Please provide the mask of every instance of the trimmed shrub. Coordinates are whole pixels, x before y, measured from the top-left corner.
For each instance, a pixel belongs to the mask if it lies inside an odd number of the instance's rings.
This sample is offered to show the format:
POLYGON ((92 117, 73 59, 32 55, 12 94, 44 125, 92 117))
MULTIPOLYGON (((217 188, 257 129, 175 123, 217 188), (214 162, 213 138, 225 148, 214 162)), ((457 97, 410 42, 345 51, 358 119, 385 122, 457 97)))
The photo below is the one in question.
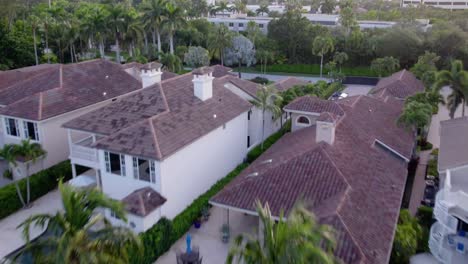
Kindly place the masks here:
MULTIPOLYGON (((57 187, 59 179, 63 178, 64 182, 72 178, 72 172, 70 162, 67 160, 30 176, 30 189, 31 201, 33 201, 49 192, 57 187)), ((22 208, 22 205, 18 197, 14 182, 0 188, 0 219, 1 219, 13 213, 22 208)), ((26 192, 26 178, 19 180, 19 187, 24 195, 26 192)))
POLYGON ((262 84, 267 84, 271 82, 266 78, 258 76, 250 80, 251 81, 255 83, 262 84))
POLYGON ((431 159, 428 161, 427 170, 427 175, 430 175, 438 177, 439 175, 437 168, 437 159, 431 159))
POLYGON ((416 215, 421 226, 426 228, 430 229, 431 225, 433 224, 435 220, 433 218, 433 208, 426 206, 420 206, 417 211, 416 215))
POLYGON ((439 149, 437 148, 435 149, 433 149, 431 153, 431 155, 438 156, 439 154, 439 149))
MULTIPOLYGON (((319 75, 320 73, 320 64, 274 64, 272 65, 268 65, 266 70, 267 72, 290 73, 306 74, 319 75)), ((359 76, 378 77, 378 74, 373 71, 370 67, 366 66, 355 66, 351 67, 343 66, 342 69, 343 74, 347 76, 359 76)), ((328 75, 328 69, 323 69, 323 75, 326 76, 328 75)), ((257 71, 260 71, 260 65, 256 65, 254 69, 257 71)))
POLYGON ((432 143, 428 142, 429 141, 424 141, 420 140, 419 142, 418 140, 418 145, 420 146, 420 150, 423 151, 431 150, 433 147, 432 143))

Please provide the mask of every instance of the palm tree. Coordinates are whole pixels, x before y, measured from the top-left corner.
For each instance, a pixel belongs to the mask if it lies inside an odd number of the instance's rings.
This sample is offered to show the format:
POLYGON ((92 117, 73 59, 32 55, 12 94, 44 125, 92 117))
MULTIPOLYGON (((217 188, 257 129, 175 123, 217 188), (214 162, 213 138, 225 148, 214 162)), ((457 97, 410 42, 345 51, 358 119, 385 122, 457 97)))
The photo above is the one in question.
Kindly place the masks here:
POLYGON ((47 10, 43 12, 42 11, 39 17, 41 18, 42 26, 45 36, 45 48, 47 52, 47 63, 50 63, 50 54, 48 42, 48 38, 49 28, 52 23, 53 25, 54 20, 50 13, 47 10))
POLYGON ((104 45, 104 40, 106 28, 107 17, 109 14, 106 9, 99 5, 94 5, 86 14, 86 15, 81 21, 82 23, 80 27, 83 34, 90 44, 93 37, 98 43, 100 57, 104 58, 105 54, 104 45))
POLYGON ((246 13, 247 10, 246 5, 242 0, 236 0, 234 3, 234 10, 238 12, 237 13, 241 14, 242 13, 246 13))
POLYGON ((109 14, 107 18, 107 26, 110 30, 113 35, 114 35, 115 39, 116 59, 117 63, 120 63, 120 49, 119 40, 124 29, 126 16, 126 12, 125 7, 121 4, 116 4, 112 5, 109 5, 108 10, 109 14))
POLYGON ((42 149, 41 145, 37 143, 31 143, 30 139, 22 140, 20 144, 16 146, 16 154, 21 157, 25 160, 26 170, 26 178, 27 194, 26 205, 30 204, 30 184, 29 173, 30 165, 36 163, 40 158, 44 158, 47 153, 46 151, 42 149))
POLYGON ((224 65, 224 55, 225 49, 231 45, 232 43, 232 33, 224 24, 220 24, 220 25, 215 26, 215 30, 208 37, 208 48, 211 54, 211 56, 214 56, 220 59, 221 63, 221 65, 224 65))
POLYGON ((166 14, 163 21, 162 22, 162 26, 166 28, 168 32, 169 36, 170 52, 172 54, 174 54, 174 42, 173 38, 176 30, 177 30, 183 27, 186 23, 184 16, 184 10, 183 10, 170 2, 166 4, 166 14))
POLYGON ((176 55, 168 53, 164 53, 161 57, 161 63, 165 66, 168 71, 177 73, 178 72, 182 69, 182 62, 180 58, 176 55))
POLYGON ((95 189, 85 190, 76 190, 60 181, 59 185, 64 211, 59 211, 55 215, 47 214, 40 214, 29 217, 17 227, 23 229, 23 235, 27 243, 25 248, 18 253, 15 258, 28 254, 33 254, 35 261, 40 260, 45 263, 129 263, 129 258, 128 250, 131 246, 141 252, 142 246, 138 237, 130 229, 123 227, 113 227, 104 216, 96 211, 97 208, 111 209, 121 220, 126 221, 124 209, 120 203, 107 197, 101 192, 95 189), (32 226, 46 227, 50 236, 41 238, 31 242, 29 232, 32 226))
MULTIPOLYGON (((161 46, 161 38, 160 33, 162 21, 164 20, 164 16, 166 12, 166 8, 167 2, 166 0, 149 0, 142 5, 143 19, 144 23, 152 28, 152 36, 153 46, 157 46, 156 45, 155 35, 157 39, 158 54, 162 53, 161 46)), ((159 55, 159 60, 161 55, 159 55)))
POLYGON ((321 57, 320 68, 320 77, 322 77, 323 69, 323 59, 326 54, 333 51, 334 49, 333 39, 331 37, 327 36, 318 36, 314 39, 313 44, 313 48, 312 50, 313 54, 321 57))
POLYGON ((28 19, 30 25, 31 25, 33 36, 34 51, 35 57, 35 62, 37 66, 39 63, 37 48, 36 37, 36 32, 39 26, 40 22, 40 18, 34 15, 30 15, 28 19))
POLYGON ((268 205, 263 206, 257 201, 257 210, 262 227, 260 233, 260 239, 252 235, 239 235, 235 240, 234 245, 230 250, 226 262, 230 264, 237 260, 237 263, 256 264, 302 263, 318 263, 329 264, 336 263, 335 258, 332 253, 335 243, 333 236, 333 232, 329 226, 321 225, 318 224, 313 214, 306 210, 304 206, 299 204, 294 207, 286 220, 282 212, 279 219, 276 223, 272 216, 268 205))
MULTIPOLYGON (((8 167, 9 167, 7 171, 3 176, 10 179, 13 179, 13 174, 12 170, 17 166, 16 157, 17 159, 17 149, 15 145, 11 144, 7 144, 2 148, 0 150, 0 157, 4 159, 7 163, 8 167)), ((19 186, 19 181, 14 181, 14 182, 18 197, 20 201, 24 208, 26 205, 24 199, 19 186)))
POLYGON ((448 96, 447 101, 447 106, 449 110, 450 116, 453 119, 456 110, 461 103, 462 107, 462 116, 466 115, 465 114, 465 105, 467 104, 468 92, 468 72, 463 70, 463 64, 460 60, 456 60, 452 62, 450 71, 446 70, 441 71, 437 73, 435 87, 439 89, 446 85, 448 85, 452 89, 452 93, 448 96))
POLYGON ((261 89, 257 90, 256 99, 251 101, 251 103, 262 111, 262 138, 261 149, 263 149, 264 143, 264 139, 265 117, 265 113, 266 111, 270 112, 275 120, 281 116, 282 111, 280 107, 282 98, 278 93, 276 89, 272 86, 263 86, 261 89))
POLYGON ((406 102, 402 113, 398 118, 397 123, 407 128, 415 129, 421 137, 421 141, 425 142, 426 138, 426 128, 430 123, 432 115, 433 108, 429 103, 425 103, 416 101, 410 101, 406 102))
POLYGON ((269 5, 261 4, 257 10, 256 9, 256 13, 257 15, 261 14, 262 16, 266 13, 268 14, 269 11, 268 6, 269 5))
POLYGON ((342 66, 349 58, 347 54, 348 53, 342 52, 336 52, 334 55, 333 59, 338 65, 339 67, 339 71, 341 74, 342 70, 342 66))
POLYGON ((132 57, 135 55, 135 47, 137 43, 140 43, 143 38, 144 33, 144 29, 143 26, 138 18, 138 16, 134 13, 133 15, 131 14, 128 15, 125 21, 124 29, 123 34, 123 38, 127 45, 128 46, 129 56, 132 57))

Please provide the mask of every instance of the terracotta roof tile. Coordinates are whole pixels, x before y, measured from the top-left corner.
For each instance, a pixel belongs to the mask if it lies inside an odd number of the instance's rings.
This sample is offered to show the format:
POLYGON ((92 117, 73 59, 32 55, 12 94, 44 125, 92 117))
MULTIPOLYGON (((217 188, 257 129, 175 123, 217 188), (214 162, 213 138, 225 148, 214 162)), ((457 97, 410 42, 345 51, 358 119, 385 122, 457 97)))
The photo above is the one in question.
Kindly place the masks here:
POLYGON ((278 91, 282 92, 287 90, 295 86, 300 86, 308 84, 309 82, 306 81, 296 77, 287 77, 275 83, 274 85, 277 89, 278 91))
POLYGON ((146 216, 162 205, 166 202, 166 198, 162 197, 157 191, 150 187, 143 187, 145 188, 138 189, 131 193, 129 195, 122 199, 122 203, 125 205, 125 209, 129 212, 135 215, 142 216, 142 217, 146 216))
POLYGON ((40 72, 24 80, 16 82, 10 86, 0 90, 0 104, 7 106, 0 110, 1 114, 34 120, 43 120, 78 109, 141 89, 141 83, 134 79, 122 69, 120 65, 104 60, 95 60, 86 62, 64 65, 55 65, 46 67, 40 72))
POLYGON ((325 100, 320 99, 314 96, 305 96, 297 98, 284 107, 285 110, 296 111, 308 112, 315 113, 319 114, 325 112, 331 113, 338 116, 343 116, 344 112, 340 104, 335 101, 325 100))
MULTIPOLYGON (((407 165, 404 160, 384 149, 375 145, 375 139, 381 139, 389 146, 410 157, 414 146, 414 135, 395 124, 401 110, 401 106, 368 96, 361 96, 335 101, 338 106, 324 105, 314 100, 320 110, 344 112, 336 127, 335 141, 333 145, 322 142, 316 144, 316 129, 315 125, 285 135, 213 198, 211 202, 254 211, 254 203, 257 198, 264 202, 268 202, 274 215, 278 216, 281 209, 288 212, 297 200, 305 200, 322 223, 329 224, 337 231, 338 247, 334 253, 346 263, 388 263, 395 228, 398 216, 407 173, 407 165)), ((307 109, 318 111, 316 106, 307 105, 307 109)))
POLYGON ((377 83, 376 87, 372 89, 370 93, 381 97, 392 96, 396 98, 404 99, 405 98, 420 92, 424 91, 424 87, 423 83, 419 80, 410 72, 406 70, 402 70, 393 74, 389 77, 383 78, 377 83))

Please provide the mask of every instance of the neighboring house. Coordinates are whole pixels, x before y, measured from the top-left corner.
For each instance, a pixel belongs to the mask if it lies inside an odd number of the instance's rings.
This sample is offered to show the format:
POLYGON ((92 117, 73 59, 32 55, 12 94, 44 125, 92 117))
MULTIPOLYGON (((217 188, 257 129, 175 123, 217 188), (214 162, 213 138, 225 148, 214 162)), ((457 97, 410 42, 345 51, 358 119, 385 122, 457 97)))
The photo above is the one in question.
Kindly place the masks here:
MULTIPOLYGON (((46 64, 7 71, 0 73, 0 133, 0 147, 9 143, 16 144, 25 139, 29 139, 34 142, 40 143, 48 153, 45 159, 31 168, 31 173, 51 166, 68 158, 69 152, 66 146, 68 142, 66 130, 61 127, 63 123, 107 104, 123 95, 142 89, 142 83, 126 73, 120 65, 106 60, 99 59, 73 64, 46 64)), ((14 171, 14 178, 20 178, 25 176, 25 165, 20 162, 17 170, 14 171)))
POLYGON ((403 0, 401 1, 402 7, 413 7, 423 5, 438 8, 454 10, 468 9, 468 0, 451 0, 447 1, 447 0, 442 1, 432 0, 403 0))
POLYGON ((382 98, 389 96, 403 100, 408 97, 425 90, 424 85, 421 81, 416 78, 410 71, 404 69, 389 76, 381 79, 377 84, 369 93, 382 98))
MULTIPOLYGON (((217 181, 226 175, 244 160, 249 149, 250 115, 253 106, 242 96, 238 96, 242 91, 255 88, 255 84, 238 79, 228 73, 217 78, 213 75, 213 71, 219 73, 223 68, 216 66, 197 69, 192 72, 153 84, 138 92, 124 97, 106 106, 67 122, 64 126, 69 132, 70 159, 75 173, 73 181, 80 182, 80 178, 93 179, 106 195, 124 203, 129 215, 128 225, 137 232, 146 231, 162 217, 173 218, 185 208, 197 197, 206 191, 217 181), (77 165, 87 167, 89 171, 81 175, 75 175, 77 165)), ((114 224, 125 224, 107 210, 106 214, 114 224)), ((143 70, 142 74, 151 74, 157 70, 143 70)))
POLYGON ((295 86, 301 86, 309 84, 310 82, 304 80, 296 77, 288 77, 283 79, 282 79, 273 84, 275 85, 274 86, 279 92, 283 92, 295 86))
POLYGON ((408 161, 412 158, 415 145, 415 138, 411 132, 397 126, 396 121, 401 112, 402 102, 389 97, 385 100, 369 96, 354 96, 335 101, 328 101, 308 96, 296 99, 283 109, 291 114, 292 132, 285 135, 221 191, 210 200, 211 204, 218 207, 253 215, 257 215, 255 205, 257 199, 264 204, 268 204, 274 217, 278 218, 282 210, 288 214, 296 202, 303 201, 316 216, 320 223, 332 226, 336 232, 337 249, 333 253, 345 263, 364 263, 373 264, 388 263, 406 181, 408 161))
POLYGON ((455 264, 468 263, 468 239, 466 234, 468 233, 468 142, 465 137, 468 133, 468 117, 463 117, 441 122, 441 137, 438 164, 438 168, 440 175, 440 189, 436 195, 434 211, 434 217, 437 221, 432 226, 430 231, 429 244, 430 251, 437 259, 440 263, 455 264))

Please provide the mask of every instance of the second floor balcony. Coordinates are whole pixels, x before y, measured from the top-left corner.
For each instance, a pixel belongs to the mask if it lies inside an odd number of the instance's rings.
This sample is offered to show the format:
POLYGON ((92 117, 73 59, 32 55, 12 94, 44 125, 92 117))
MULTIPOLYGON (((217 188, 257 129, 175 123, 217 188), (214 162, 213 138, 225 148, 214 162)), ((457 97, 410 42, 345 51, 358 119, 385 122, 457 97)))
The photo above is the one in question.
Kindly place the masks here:
POLYGON ((430 232, 429 247, 431 252, 438 261, 445 264, 457 264, 468 263, 468 241, 467 232, 463 230, 458 230, 453 233, 446 229, 444 225, 438 222, 437 222, 432 225, 430 232))
POLYGON ((96 141, 96 137, 93 135, 88 135, 79 137, 75 135, 75 136, 70 135, 69 146, 70 144, 70 159, 73 163, 88 167, 97 169, 99 166, 98 152, 93 146, 94 142, 96 141))
POLYGON ((443 188, 437 193, 434 211, 435 218, 448 226, 453 226, 453 218, 457 218, 464 222, 468 222, 468 169, 464 169, 460 170, 452 170, 454 171, 447 170, 447 176, 443 188))

